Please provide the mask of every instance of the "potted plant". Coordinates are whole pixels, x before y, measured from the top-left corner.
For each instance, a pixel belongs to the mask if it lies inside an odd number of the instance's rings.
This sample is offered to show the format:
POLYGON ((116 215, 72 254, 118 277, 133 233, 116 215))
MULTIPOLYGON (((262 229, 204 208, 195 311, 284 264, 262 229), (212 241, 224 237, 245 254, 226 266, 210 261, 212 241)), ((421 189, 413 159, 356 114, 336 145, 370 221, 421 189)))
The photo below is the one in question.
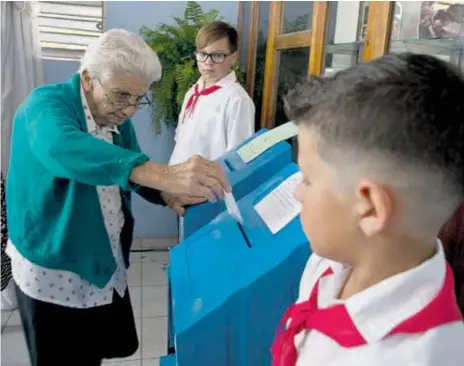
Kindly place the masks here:
MULTIPOLYGON (((222 19, 219 15, 219 11, 215 9, 205 12, 196 1, 188 1, 183 17, 173 17, 174 24, 161 24, 154 30, 142 26, 141 33, 145 38, 148 45, 157 53, 163 68, 163 75, 160 81, 152 85, 153 113, 153 120, 156 134, 161 133, 161 126, 163 122, 168 126, 176 126, 184 97, 189 88, 197 81, 200 76, 194 55, 196 49, 195 42, 196 35, 202 26, 213 21, 222 19)), ((237 63, 234 68, 240 81, 243 81, 243 75, 237 63)))

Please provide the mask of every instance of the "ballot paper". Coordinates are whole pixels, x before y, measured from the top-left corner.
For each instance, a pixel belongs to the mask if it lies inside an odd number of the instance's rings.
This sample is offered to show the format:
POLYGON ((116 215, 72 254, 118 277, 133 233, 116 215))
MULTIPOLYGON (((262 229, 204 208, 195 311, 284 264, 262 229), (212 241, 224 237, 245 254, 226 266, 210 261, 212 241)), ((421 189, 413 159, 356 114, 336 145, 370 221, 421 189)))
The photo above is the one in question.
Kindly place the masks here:
POLYGON ((284 124, 258 136, 237 150, 237 152, 241 159, 246 163, 248 163, 276 144, 280 142, 288 139, 294 136, 298 133, 298 129, 297 125, 293 122, 288 122, 284 124))
POLYGON ((243 225, 243 219, 239 210, 238 206, 234 197, 232 193, 230 192, 225 192, 224 200, 225 202, 228 213, 238 222, 243 225))
POLYGON ((255 205, 255 209, 273 234, 277 233, 295 218, 301 211, 301 204, 295 199, 294 194, 295 189, 302 179, 302 173, 298 172, 289 177, 282 183, 259 202, 255 205))

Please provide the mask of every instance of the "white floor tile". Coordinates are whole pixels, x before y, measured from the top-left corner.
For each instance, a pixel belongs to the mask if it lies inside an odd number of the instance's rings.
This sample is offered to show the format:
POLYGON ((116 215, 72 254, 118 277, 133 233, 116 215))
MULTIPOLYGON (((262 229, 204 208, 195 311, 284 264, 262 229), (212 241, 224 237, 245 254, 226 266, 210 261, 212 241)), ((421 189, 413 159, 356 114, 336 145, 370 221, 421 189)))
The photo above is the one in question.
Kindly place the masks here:
POLYGON ((142 240, 137 238, 134 238, 132 244, 131 249, 134 250, 138 250, 143 249, 142 240))
POLYGON ((167 316, 167 290, 166 286, 142 286, 142 318, 149 317, 154 317, 167 316))
POLYGON ((166 285, 166 274, 165 265, 161 263, 157 262, 143 262, 142 265, 141 275, 142 277, 142 285, 145 286, 162 285, 166 285))
POLYGON ((139 252, 131 252, 130 255, 130 263, 140 263, 141 261, 141 253, 139 252))
POLYGON ((140 318, 142 315, 142 287, 138 286, 131 286, 129 288, 132 305, 135 319, 136 318, 140 318))
POLYGON ((167 348, 167 317, 163 317, 161 318, 146 318, 142 319, 142 359, 146 359, 157 358, 166 354, 167 348))
POLYGON ((167 249, 174 246, 178 241, 178 239, 176 238, 141 238, 137 239, 141 242, 141 245, 143 249, 167 249))
POLYGON ((103 365, 123 366, 142 366, 142 360, 133 360, 131 361, 107 361, 103 362, 103 365))
POLYGON ((169 262, 169 251, 157 251, 155 252, 142 252, 141 255, 141 260, 143 263, 148 262, 156 262, 158 263, 167 265, 169 262))
POLYGON ((19 313, 19 310, 15 310, 10 317, 6 325, 9 327, 9 326, 13 326, 22 327, 22 324, 19 313))
POLYGON ((131 286, 141 286, 142 284, 142 263, 138 262, 133 262, 132 264, 131 262, 128 272, 128 285, 131 286))
POLYGON ((159 358, 155 358, 151 359, 146 359, 142 360, 142 366, 159 366, 159 358))
POLYGON ((1 327, 3 328, 7 323, 7 322, 12 314, 12 311, 1 311, 1 327))
POLYGON ((1 355, 1 365, 8 366, 25 366, 29 365, 29 358, 25 339, 22 327, 14 326, 6 326, 1 336, 1 346, 2 350, 1 355))

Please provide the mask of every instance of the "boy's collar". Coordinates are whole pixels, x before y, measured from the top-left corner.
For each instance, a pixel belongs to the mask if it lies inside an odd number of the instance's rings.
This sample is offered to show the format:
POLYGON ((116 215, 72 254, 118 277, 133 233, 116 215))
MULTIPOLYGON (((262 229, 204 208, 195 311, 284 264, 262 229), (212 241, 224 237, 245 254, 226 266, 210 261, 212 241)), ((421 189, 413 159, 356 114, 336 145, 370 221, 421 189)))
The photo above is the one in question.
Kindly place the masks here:
MULTIPOLYGON (((376 285, 369 288, 343 302, 354 324, 367 343, 375 342, 382 339, 401 323, 410 318, 424 308, 437 294, 441 289, 444 283, 446 271, 446 261, 441 243, 437 242, 437 253, 431 258, 417 267, 389 278, 376 285)), ((322 308, 342 302, 336 299, 348 275, 349 268, 330 261, 334 274, 321 278, 319 285, 318 300, 319 307, 322 308)))
MULTIPOLYGON (((223 88, 227 88, 233 85, 237 82, 237 78, 235 73, 236 72, 232 71, 230 73, 220 80, 214 84, 212 84, 223 88)), ((203 77, 200 77, 200 78, 197 82, 200 91, 204 89, 204 81, 203 77)))

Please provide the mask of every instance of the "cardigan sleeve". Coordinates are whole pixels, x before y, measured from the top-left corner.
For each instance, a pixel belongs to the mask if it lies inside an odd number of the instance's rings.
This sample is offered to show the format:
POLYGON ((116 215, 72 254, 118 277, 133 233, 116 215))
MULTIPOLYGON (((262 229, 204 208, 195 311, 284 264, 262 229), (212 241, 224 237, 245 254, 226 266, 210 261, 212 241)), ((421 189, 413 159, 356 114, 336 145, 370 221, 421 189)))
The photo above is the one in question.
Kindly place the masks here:
POLYGON ((107 185, 117 185, 126 190, 131 189, 129 179, 133 168, 142 164, 149 160, 147 156, 139 151, 134 151, 110 144, 94 137, 81 129, 77 120, 70 107, 60 97, 44 94, 35 96, 30 96, 26 106, 23 110, 26 126, 27 139, 33 153, 40 163, 56 177, 75 180, 82 183, 94 186, 107 185))
MULTIPOLYGON (((141 197, 147 201, 151 203, 165 206, 166 204, 161 197, 161 191, 147 187, 141 186, 134 183, 130 183, 130 189, 136 193, 141 197)), ((127 141, 127 145, 130 150, 136 153, 141 153, 141 151, 136 135, 131 119, 125 123, 124 130, 125 140, 127 141)))

